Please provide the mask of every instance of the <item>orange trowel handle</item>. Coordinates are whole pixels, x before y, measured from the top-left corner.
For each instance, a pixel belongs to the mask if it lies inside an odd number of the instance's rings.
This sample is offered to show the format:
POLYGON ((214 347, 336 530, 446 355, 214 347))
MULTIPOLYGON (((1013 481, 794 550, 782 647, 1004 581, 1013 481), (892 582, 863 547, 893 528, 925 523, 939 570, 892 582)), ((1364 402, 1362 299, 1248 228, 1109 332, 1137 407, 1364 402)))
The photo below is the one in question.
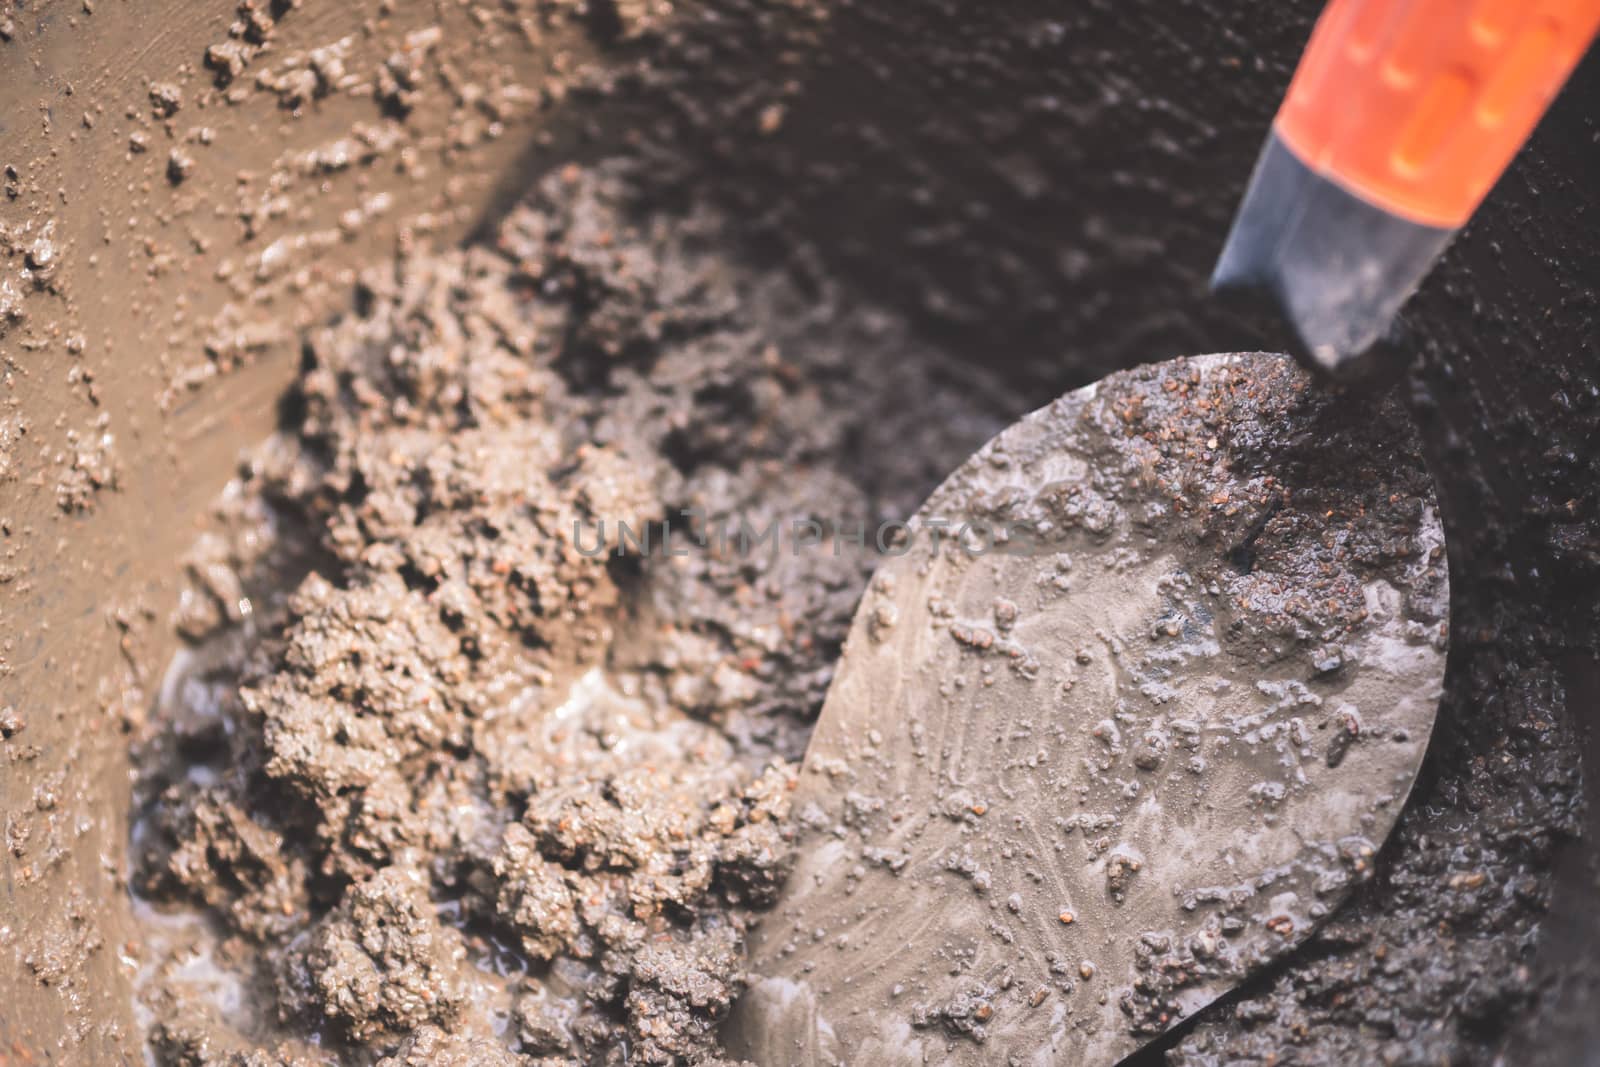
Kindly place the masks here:
POLYGON ((1317 25, 1274 125, 1279 137, 1312 170, 1391 214, 1429 226, 1453 230, 1465 223, 1524 142, 1600 27, 1600 0, 1331 0, 1317 25))

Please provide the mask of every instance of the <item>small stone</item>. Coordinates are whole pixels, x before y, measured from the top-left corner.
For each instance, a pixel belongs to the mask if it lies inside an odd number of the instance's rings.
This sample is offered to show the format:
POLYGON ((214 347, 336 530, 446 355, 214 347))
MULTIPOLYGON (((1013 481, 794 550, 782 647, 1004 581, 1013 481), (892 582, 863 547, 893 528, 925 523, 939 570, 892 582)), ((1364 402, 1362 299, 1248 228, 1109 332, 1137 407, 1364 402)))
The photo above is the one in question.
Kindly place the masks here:
POLYGON ((167 118, 176 113, 182 106, 182 90, 172 83, 153 83, 150 87, 148 93, 153 114, 160 118, 167 118))
POLYGON ((765 135, 775 134, 782 126, 785 116, 785 107, 781 104, 772 104, 762 110, 758 122, 760 132, 765 135))
POLYGON ((190 176, 196 166, 193 158, 179 149, 174 147, 169 154, 166 173, 170 182, 175 185, 180 184, 190 176))

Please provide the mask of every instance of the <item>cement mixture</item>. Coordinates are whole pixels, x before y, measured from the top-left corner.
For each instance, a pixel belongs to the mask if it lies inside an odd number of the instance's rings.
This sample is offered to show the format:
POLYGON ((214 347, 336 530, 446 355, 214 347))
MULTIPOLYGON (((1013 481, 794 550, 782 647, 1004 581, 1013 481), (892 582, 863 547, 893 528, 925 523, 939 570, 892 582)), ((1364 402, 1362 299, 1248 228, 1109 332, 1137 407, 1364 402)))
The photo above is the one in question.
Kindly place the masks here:
POLYGON ((136 830, 136 890, 150 902, 156 952, 143 986, 151 1043, 163 1063, 236 1063, 271 1047, 270 1062, 708 1062, 717 1056, 714 1029, 743 985, 743 929, 780 884, 792 772, 873 556, 871 545, 831 540, 802 551, 738 539, 804 518, 829 528, 907 512, 940 467, 955 465, 993 426, 948 386, 872 381, 854 370, 858 352, 906 345, 891 319, 839 315, 778 283, 755 286, 700 249, 717 237, 709 220, 631 222, 620 213, 618 167, 556 174, 500 227, 494 246, 406 257, 364 275, 354 312, 307 338, 299 384, 284 405, 285 432, 253 457, 220 509, 221 529, 196 545, 180 626, 193 643, 169 672, 156 733, 143 756, 145 812, 136 830), (614 554, 619 537, 650 535, 707 541, 707 547, 614 554))
MULTIPOLYGON (((857 358, 908 344, 893 319, 807 300, 792 284, 731 269, 712 217, 632 216, 628 164, 564 168, 504 220, 491 247, 411 254, 364 273, 352 312, 307 336, 298 383, 282 404, 283 432, 251 456, 187 561, 191 582, 177 623, 191 645, 170 668, 143 765, 135 880, 151 934, 141 993, 151 1048, 167 1063, 717 1063, 718 1028, 746 984, 745 935, 791 863, 793 776, 855 605, 882 546, 843 535, 908 513, 942 468, 953 468, 994 425, 934 374, 907 388, 857 358)), ((1250 605, 1227 630, 1270 662, 1304 653, 1340 693, 1338 655, 1370 608, 1360 574, 1380 574, 1407 594, 1393 621, 1425 656, 1443 644, 1442 547, 1404 419, 1333 406, 1284 360, 1260 355, 1201 380, 1202 362, 1121 376, 1102 387, 1099 409, 1133 449, 1106 470, 1154 478, 1155 496, 1139 507, 1101 480, 1059 487, 1064 529, 1103 539, 1127 506, 1150 537, 1168 513, 1212 516, 1179 536, 1203 562, 1192 579, 1250 605)), ((1328 712, 1315 762, 1416 760, 1433 705, 1427 694, 1405 725, 1328 712)), ((1305 905, 1370 874, 1376 842, 1352 839, 1306 867, 1305 905)), ((1189 742, 1182 723, 1120 743, 1114 694, 1095 742, 1151 770, 1189 742)), ((1211 995, 1307 936, 1327 905, 1313 905, 1268 952, 1223 940, 1211 995)), ((1127 1034, 1155 1034, 1170 995, 1147 983, 1127 1034)), ((979 1056, 986 1026, 944 1010, 931 1024, 979 1056)), ((1378 841, 1409 785, 1409 767, 1373 801, 1387 810, 1378 841)), ((1106 560, 1117 587, 1145 572, 1114 546, 1106 560)), ((1061 592, 1086 580, 1053 553, 1061 592)), ((1095 796, 1078 798, 1087 843, 1096 824, 1095 796)), ((1284 694, 1290 711, 1322 699, 1303 686, 1284 694)), ((1168 575, 1154 586, 1183 601, 1184 578, 1168 575)), ((1286 788, 1319 796, 1302 772, 1286 788)), ((1201 587, 1190 612, 1216 610, 1201 587)), ((1063 669, 1082 675, 1087 645, 1063 669)), ((1284 802, 1263 795, 1260 818, 1284 802)))
MULTIPOLYGON (((736 245, 800 276, 789 289, 696 253, 752 296, 710 329, 649 341, 595 375, 589 329, 536 341, 586 354, 557 372, 609 443, 665 424, 654 403, 683 409, 669 465, 789 518, 803 492, 847 513, 864 493, 873 513, 904 515, 984 438, 1044 398, 1132 364, 1177 353, 1275 345, 1205 298, 1204 277, 1320 2, 1251 4, 1206 11, 1158 3, 865 5, 706 0, 585 4, 35 4, 0 2, 6 213, 0 244, 0 612, 0 817, 8 850, 0 876, 0 1055, 22 1063, 137 1063, 143 1035, 128 1011, 137 974, 168 1059, 259 1061, 340 1056, 350 1022, 278 1021, 279 971, 263 952, 341 908, 354 929, 406 880, 357 894, 317 834, 327 804, 264 772, 264 727, 229 694, 271 680, 290 613, 280 597, 313 571, 341 590, 354 580, 317 525, 358 482, 314 500, 297 489, 257 492, 288 450, 334 462, 302 429, 309 405, 286 403, 281 454, 253 460, 224 506, 219 539, 197 545, 183 628, 201 641, 168 676, 160 722, 143 721, 166 657, 175 558, 245 442, 262 437, 309 328, 348 303, 353 264, 457 235, 570 155, 651 154, 651 204, 714 204, 732 223, 655 222, 721 257, 736 245), (177 781, 216 786, 235 806, 194 809, 216 829, 219 877, 158 874, 160 856, 202 839, 153 798, 177 781), (297 914, 280 933, 238 934, 228 904, 273 881, 281 860, 297 914), (150 724, 161 739, 141 745, 140 924, 128 914, 126 751, 150 724), (799 457, 809 476, 772 490, 758 465, 799 457), (915 343, 867 298, 915 320, 915 343), (222 742, 257 754, 233 771, 222 742)), ((1450 533, 1453 627, 1447 693, 1422 777, 1371 882, 1296 952, 1159 1042, 1141 1062, 1184 1065, 1492 1062, 1505 1055, 1565 1067, 1593 1046, 1596 777, 1585 808, 1579 761, 1600 758, 1587 713, 1600 693, 1600 484, 1596 204, 1593 106, 1600 66, 1591 61, 1414 303, 1406 325, 1417 354, 1401 399, 1421 431, 1450 533)), ((682 563, 739 602, 698 595, 706 647, 733 650, 671 700, 736 752, 737 782, 709 773, 724 800, 763 773, 769 754, 796 756, 868 561, 834 564, 828 553, 783 568, 777 601, 809 612, 789 645, 754 564, 682 563)), ((441 925, 464 933, 466 981, 521 968, 520 936, 475 925, 437 892, 441 925)), ((610 645, 622 671, 558 662, 585 700, 631 718, 658 698, 618 683, 643 624, 610 645)), ((623 618, 643 610, 625 583, 661 590, 668 568, 607 567, 623 618)), ((409 1060, 449 1062, 447 1045, 472 1042, 466 1018, 413 1040, 409 1060)), ((529 965, 559 998, 563 958, 529 965)), ((601 291, 570 308, 622 307, 601 291)), ((395 795, 380 782, 342 794, 395 795)), ((421 730, 395 752, 435 743, 421 730)), ((432 751, 464 752, 450 733, 432 751)))

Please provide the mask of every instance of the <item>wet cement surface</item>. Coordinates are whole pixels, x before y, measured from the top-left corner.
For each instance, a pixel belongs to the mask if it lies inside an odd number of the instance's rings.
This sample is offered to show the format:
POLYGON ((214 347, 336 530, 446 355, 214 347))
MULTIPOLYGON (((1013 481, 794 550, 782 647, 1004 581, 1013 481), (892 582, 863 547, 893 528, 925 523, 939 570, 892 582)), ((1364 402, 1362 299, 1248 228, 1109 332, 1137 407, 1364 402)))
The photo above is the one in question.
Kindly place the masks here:
POLYGON ((194 549, 182 625, 194 647, 174 666, 144 764, 134 887, 176 934, 151 963, 142 996, 161 1061, 221 1063, 259 1045, 298 1062, 370 1062, 382 1056, 465 1057, 465 1062, 704 1062, 718 1054, 715 1029, 744 985, 744 929, 782 882, 793 771, 875 552, 869 543, 718 545, 716 531, 866 524, 904 513, 942 467, 956 465, 997 422, 952 385, 906 383, 864 373, 879 360, 917 359, 896 321, 735 269, 711 250, 721 240, 715 219, 627 215, 621 167, 565 168, 501 225, 493 245, 404 258, 366 273, 352 313, 307 337, 302 374, 284 409, 285 428, 224 499, 222 527, 194 549), (657 544, 616 554, 624 528, 657 544))
MULTIPOLYGON (((541 143, 570 119, 596 144, 647 151, 665 202, 715 201, 762 263, 883 300, 965 365, 1026 386, 1002 397, 928 362, 962 397, 930 422, 981 406, 1008 419, 1109 369, 1192 351, 1271 346, 1204 300, 1203 278, 1317 4, 1248 4, 1200 12, 1163 3, 986 7, 922 0, 903 6, 716 3, 616 6, 616 20, 576 20, 612 51, 610 69, 575 78, 591 52, 568 49, 566 5, 430 8, 241 7, 4 5, 5 242, 0 599, 0 747, 6 844, 3 896, 0 1038, 13 1055, 66 1063, 138 1057, 139 1033, 124 1017, 141 936, 122 902, 126 745, 159 681, 173 557, 241 444, 256 438, 299 355, 299 330, 344 301, 350 261, 451 227, 483 205, 476 189, 501 168, 487 144, 533 112, 541 143)), ((1596 270, 1596 65, 1591 61, 1405 317, 1417 362, 1402 391, 1437 479, 1452 559, 1455 628, 1446 701, 1421 783, 1374 881, 1299 955, 1169 1040, 1188 1063, 1490 1062, 1505 1049, 1565 1065, 1580 1060, 1592 1004, 1595 872, 1585 846, 1577 764, 1595 680, 1600 574, 1596 270)), ((550 151, 500 178, 513 196, 550 163, 550 151)), ((902 514, 962 456, 937 457, 902 514)), ((913 421, 892 403, 864 430, 913 421)))
MULTIPOLYGON (((716 1029, 747 980, 744 935, 782 878, 791 779, 876 551, 844 541, 818 552, 727 551, 604 562, 585 554, 601 519, 695 534, 695 524, 898 517, 997 426, 1012 395, 955 364, 911 383, 877 371, 898 356, 940 364, 890 316, 735 266, 714 251, 727 236, 717 216, 632 211, 638 185, 615 168, 570 168, 553 175, 486 247, 406 257, 367 274, 352 313, 308 336, 299 383, 283 404, 284 434, 256 457, 222 508, 224 533, 196 548, 184 627, 201 652, 171 683, 162 729, 145 758, 147 809, 137 835, 135 884, 160 912, 187 917, 143 984, 155 1047, 171 1062, 222 1062, 256 1047, 305 1062, 369 1062, 381 1056, 552 1056, 580 1062, 699 1062, 722 1056, 716 1029)), ((1573 827, 1576 770, 1560 743, 1509 749, 1528 728, 1555 739, 1561 727, 1537 699, 1507 707, 1511 721, 1457 715, 1490 682, 1454 669, 1429 770, 1391 848, 1374 858, 1355 900, 1267 974, 1166 1040, 1175 1063, 1477 1057, 1533 988, 1529 944, 1549 892, 1549 848, 1573 827), (1461 803, 1499 816, 1487 842, 1461 803), (1513 752, 1547 761, 1528 776, 1513 752)), ((1368 471, 1363 487, 1405 470, 1398 453, 1344 446, 1336 424, 1377 410, 1385 427, 1404 425, 1396 409, 1318 395, 1270 359, 1239 381, 1254 405, 1230 441, 1257 471, 1368 471)), ((1271 491, 1247 479, 1240 506, 1214 522, 1212 563, 1235 559, 1318 533, 1319 516, 1267 508, 1271 491)), ((1143 430, 1170 444, 1193 435, 1161 389, 1143 430)), ((1370 505, 1415 524, 1427 487, 1413 479, 1370 505)), ((1166 473, 1181 496, 1206 481, 1182 461, 1166 473)), ((1362 534, 1372 566, 1384 559, 1384 540, 1362 534)), ((1398 531, 1393 549, 1408 560, 1422 549, 1398 531)))

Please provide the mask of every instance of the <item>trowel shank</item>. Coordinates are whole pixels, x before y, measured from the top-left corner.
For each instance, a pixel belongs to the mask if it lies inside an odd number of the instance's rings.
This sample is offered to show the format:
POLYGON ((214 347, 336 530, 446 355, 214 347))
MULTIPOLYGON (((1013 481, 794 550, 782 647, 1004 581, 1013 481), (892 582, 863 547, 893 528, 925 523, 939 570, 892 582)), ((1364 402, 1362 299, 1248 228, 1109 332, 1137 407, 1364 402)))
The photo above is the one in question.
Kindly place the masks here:
POLYGON ((1530 135, 1600 27, 1600 0, 1531 0, 1518 4, 1471 4, 1455 0, 1331 0, 1318 22, 1280 109, 1211 282, 1216 290, 1263 294, 1287 322, 1298 357, 1314 370, 1348 379, 1389 357, 1364 358, 1384 337, 1397 313, 1530 135))

